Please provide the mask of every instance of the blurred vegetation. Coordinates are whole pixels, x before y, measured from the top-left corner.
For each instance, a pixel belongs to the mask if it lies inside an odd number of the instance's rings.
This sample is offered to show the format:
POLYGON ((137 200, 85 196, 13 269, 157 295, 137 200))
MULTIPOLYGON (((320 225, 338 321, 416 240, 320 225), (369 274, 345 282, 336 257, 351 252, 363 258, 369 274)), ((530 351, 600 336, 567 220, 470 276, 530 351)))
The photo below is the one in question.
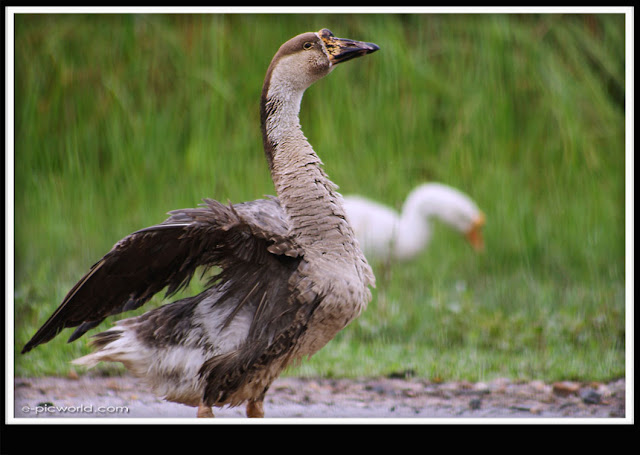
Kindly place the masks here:
MULTIPOLYGON (((20 14, 15 17, 15 366, 17 375, 67 374, 70 360, 89 351, 85 339, 66 345, 67 332, 23 357, 18 352, 75 283, 116 241, 134 230, 162 221, 169 210, 196 206, 204 196, 235 203, 274 193, 262 151, 258 103, 265 70, 279 45, 296 34, 328 27, 338 36, 374 42, 382 48, 377 54, 343 65, 306 92, 301 113, 303 129, 343 194, 358 193, 398 208, 411 189, 427 180, 447 183, 471 195, 487 216, 485 253, 477 254, 456 234, 437 224, 431 246, 419 259, 385 270, 377 263, 378 286, 368 310, 315 357, 290 371, 289 375, 368 376, 404 372, 434 380, 512 378, 605 380, 623 376, 625 369, 625 122, 625 27, 623 15, 520 15, 240 14, 218 15, 20 14)), ((159 295, 145 310, 163 302, 159 295)), ((106 365, 102 372, 122 371, 106 365)))

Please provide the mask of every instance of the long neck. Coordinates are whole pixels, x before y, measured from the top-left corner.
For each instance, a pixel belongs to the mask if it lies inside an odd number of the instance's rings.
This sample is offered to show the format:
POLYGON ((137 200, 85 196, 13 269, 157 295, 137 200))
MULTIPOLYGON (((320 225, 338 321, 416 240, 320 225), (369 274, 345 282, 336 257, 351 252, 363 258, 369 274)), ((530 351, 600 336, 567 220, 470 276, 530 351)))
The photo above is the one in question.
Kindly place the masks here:
POLYGON ((431 236, 431 218, 438 214, 436 201, 432 201, 431 193, 427 191, 420 190, 411 192, 403 206, 396 230, 395 244, 396 248, 395 254, 397 258, 406 259, 413 257, 426 248, 431 236))
POLYGON ((289 220, 290 232, 302 246, 332 252, 337 244, 353 243, 353 231, 346 221, 341 197, 336 191, 336 187, 328 178, 321 167, 322 163, 302 132, 298 116, 302 97, 304 90, 295 88, 278 79, 271 72, 271 77, 267 77, 263 90, 261 108, 262 129, 265 152, 270 166, 271 174, 280 202, 289 220), (345 243, 345 236, 351 240, 345 243))
POLYGON ((395 246, 394 255, 397 259, 407 260, 415 256, 425 248, 430 238, 431 233, 429 220, 416 210, 412 210, 406 206, 399 218, 396 228, 394 242, 395 246))

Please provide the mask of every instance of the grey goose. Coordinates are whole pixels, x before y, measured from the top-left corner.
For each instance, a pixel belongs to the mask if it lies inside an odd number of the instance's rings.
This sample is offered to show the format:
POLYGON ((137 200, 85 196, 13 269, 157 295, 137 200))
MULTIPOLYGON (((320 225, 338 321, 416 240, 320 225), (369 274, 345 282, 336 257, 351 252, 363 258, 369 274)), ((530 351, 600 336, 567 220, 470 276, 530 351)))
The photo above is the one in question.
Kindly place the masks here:
POLYGON ((329 74, 336 65, 380 49, 375 44, 334 37, 328 29, 298 35, 283 44, 274 56, 265 76, 260 105, 263 145, 277 196, 233 205, 206 199, 201 207, 172 211, 163 223, 136 231, 121 240, 71 289, 57 309, 21 351, 25 353, 59 334, 65 328, 76 327, 69 340, 74 341, 107 317, 138 308, 163 289, 169 297, 188 285, 196 269, 218 269, 202 293, 160 306, 141 315, 118 321, 114 326, 92 337, 93 352, 73 362, 90 366, 102 361, 120 362, 156 394, 169 401, 197 407, 197 417, 214 417, 212 407, 246 405, 247 417, 264 417, 263 402, 269 387, 287 366, 317 352, 364 310, 371 298, 370 286, 375 286, 375 277, 360 248, 345 214, 342 197, 324 172, 322 164, 301 130, 299 112, 303 92, 314 82, 329 74))

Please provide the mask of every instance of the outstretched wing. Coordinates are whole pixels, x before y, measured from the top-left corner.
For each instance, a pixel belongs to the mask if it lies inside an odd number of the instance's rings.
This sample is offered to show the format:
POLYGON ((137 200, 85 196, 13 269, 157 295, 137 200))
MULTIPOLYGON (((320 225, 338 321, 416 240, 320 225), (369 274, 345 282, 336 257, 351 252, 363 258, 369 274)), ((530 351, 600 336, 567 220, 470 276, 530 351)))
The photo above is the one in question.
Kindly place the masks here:
POLYGON ((108 316, 138 308, 166 287, 166 296, 172 295, 187 285, 198 267, 208 268, 218 266, 224 271, 235 264, 249 262, 262 263, 265 255, 281 255, 296 257, 302 254, 293 240, 288 237, 286 219, 276 198, 258 200, 232 206, 226 206, 214 200, 204 199, 205 204, 198 208, 173 211, 163 223, 140 230, 122 239, 70 290, 54 313, 23 348, 24 353, 52 339, 64 328, 77 327, 68 341, 73 341, 101 322, 108 316))

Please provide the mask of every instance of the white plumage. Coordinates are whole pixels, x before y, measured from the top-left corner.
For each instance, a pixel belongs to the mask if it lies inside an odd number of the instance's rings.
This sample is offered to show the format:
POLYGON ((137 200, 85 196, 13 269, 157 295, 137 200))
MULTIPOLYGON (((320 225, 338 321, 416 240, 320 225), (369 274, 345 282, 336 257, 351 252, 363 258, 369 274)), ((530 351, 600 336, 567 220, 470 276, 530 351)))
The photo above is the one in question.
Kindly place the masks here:
POLYGON ((402 261, 412 259, 427 247, 431 237, 431 219, 438 219, 464 235, 475 250, 482 250, 484 246, 482 228, 485 222, 485 216, 473 200, 459 190, 440 183, 427 183, 419 186, 409 194, 400 213, 389 207, 357 195, 345 196, 345 207, 347 215, 362 249, 369 259, 390 259, 402 261))

